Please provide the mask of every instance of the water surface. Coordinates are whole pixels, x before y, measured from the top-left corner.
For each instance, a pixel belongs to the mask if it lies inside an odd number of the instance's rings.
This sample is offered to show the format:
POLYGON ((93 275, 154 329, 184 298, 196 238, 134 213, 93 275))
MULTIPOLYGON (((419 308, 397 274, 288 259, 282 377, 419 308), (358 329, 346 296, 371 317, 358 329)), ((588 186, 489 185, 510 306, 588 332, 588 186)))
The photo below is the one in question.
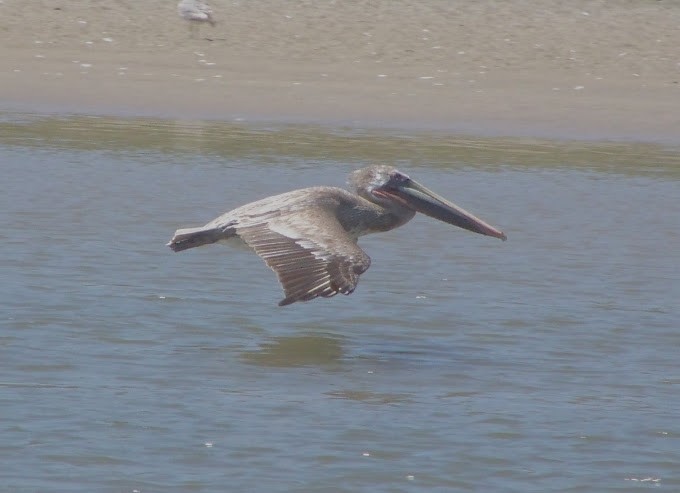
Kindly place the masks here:
POLYGON ((673 492, 680 488, 679 384, 680 151, 672 148, 620 143, 569 143, 301 127, 241 127, 229 124, 6 115, 0 124, 2 255, 0 339, 1 477, 7 491, 282 491, 574 491, 631 491, 654 486, 673 492), (373 161, 395 163, 418 180, 507 232, 505 244, 419 216, 403 228, 359 241, 374 261, 353 295, 280 308, 281 291, 272 272, 251 252, 217 246, 175 254, 164 246, 176 228, 200 224, 233 207, 267 195, 309 185, 343 185, 349 171, 373 161))

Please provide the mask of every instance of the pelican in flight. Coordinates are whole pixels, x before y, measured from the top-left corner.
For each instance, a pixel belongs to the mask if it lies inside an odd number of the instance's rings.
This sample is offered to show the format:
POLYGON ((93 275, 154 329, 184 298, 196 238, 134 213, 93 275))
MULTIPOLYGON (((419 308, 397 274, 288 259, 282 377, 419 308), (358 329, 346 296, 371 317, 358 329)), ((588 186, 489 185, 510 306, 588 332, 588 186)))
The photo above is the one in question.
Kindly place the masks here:
POLYGON ((454 204, 442 198, 391 166, 377 165, 355 171, 350 175, 349 183, 355 190, 356 194, 334 187, 314 187, 296 190, 262 199, 239 207, 218 217, 201 227, 177 230, 168 245, 175 252, 238 237, 254 250, 276 274, 284 290, 285 298, 279 302, 280 306, 321 297, 330 297, 340 293, 348 295, 356 288, 360 275, 370 267, 370 257, 356 244, 361 235, 391 230, 405 224, 419 212, 448 223, 480 234, 506 240, 505 234, 454 204))

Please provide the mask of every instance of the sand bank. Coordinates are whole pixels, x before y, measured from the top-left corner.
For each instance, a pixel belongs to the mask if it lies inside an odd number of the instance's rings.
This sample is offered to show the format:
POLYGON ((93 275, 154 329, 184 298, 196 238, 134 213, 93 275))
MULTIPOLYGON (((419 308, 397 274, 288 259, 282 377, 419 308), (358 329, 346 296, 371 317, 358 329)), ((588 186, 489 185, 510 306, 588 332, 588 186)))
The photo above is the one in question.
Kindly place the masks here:
POLYGON ((195 37, 177 13, 174 0, 95 2, 83 0, 4 0, 0 5, 0 110, 151 116, 174 118, 321 123, 374 127, 432 128, 467 134, 680 142, 680 2, 639 0, 562 2, 549 0, 455 2, 447 0, 416 1, 396 0, 326 2, 211 0, 218 24, 213 28, 205 24, 195 37))

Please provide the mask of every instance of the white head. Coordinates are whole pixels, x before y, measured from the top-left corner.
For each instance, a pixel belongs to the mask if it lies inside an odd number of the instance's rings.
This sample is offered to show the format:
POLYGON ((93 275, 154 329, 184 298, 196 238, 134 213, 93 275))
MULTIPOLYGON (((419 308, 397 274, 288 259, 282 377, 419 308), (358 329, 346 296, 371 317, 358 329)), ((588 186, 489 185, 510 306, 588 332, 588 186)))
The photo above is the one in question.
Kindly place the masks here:
POLYGON ((386 197, 379 192, 386 188, 395 188, 404 184, 410 181, 410 177, 391 166, 387 165, 374 165, 355 171, 350 174, 348 182, 358 195, 370 201, 387 205, 394 206, 394 201, 386 197))

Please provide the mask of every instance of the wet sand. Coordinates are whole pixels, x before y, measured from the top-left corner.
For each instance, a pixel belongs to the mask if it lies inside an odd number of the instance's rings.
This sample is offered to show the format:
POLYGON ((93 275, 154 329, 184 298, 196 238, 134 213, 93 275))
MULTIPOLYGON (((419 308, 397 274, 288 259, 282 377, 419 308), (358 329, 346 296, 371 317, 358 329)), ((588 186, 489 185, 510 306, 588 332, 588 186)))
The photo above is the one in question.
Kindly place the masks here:
POLYGON ((120 1, 104 3, 81 0, 4 0, 0 7, 0 111, 59 112, 197 119, 339 124, 352 126, 436 129, 468 134, 588 139, 624 139, 679 143, 680 135, 680 3, 668 1, 485 1, 462 3, 448 1, 276 2, 258 0, 235 2, 212 0, 217 26, 201 25, 195 35, 177 14, 175 1, 120 1))

